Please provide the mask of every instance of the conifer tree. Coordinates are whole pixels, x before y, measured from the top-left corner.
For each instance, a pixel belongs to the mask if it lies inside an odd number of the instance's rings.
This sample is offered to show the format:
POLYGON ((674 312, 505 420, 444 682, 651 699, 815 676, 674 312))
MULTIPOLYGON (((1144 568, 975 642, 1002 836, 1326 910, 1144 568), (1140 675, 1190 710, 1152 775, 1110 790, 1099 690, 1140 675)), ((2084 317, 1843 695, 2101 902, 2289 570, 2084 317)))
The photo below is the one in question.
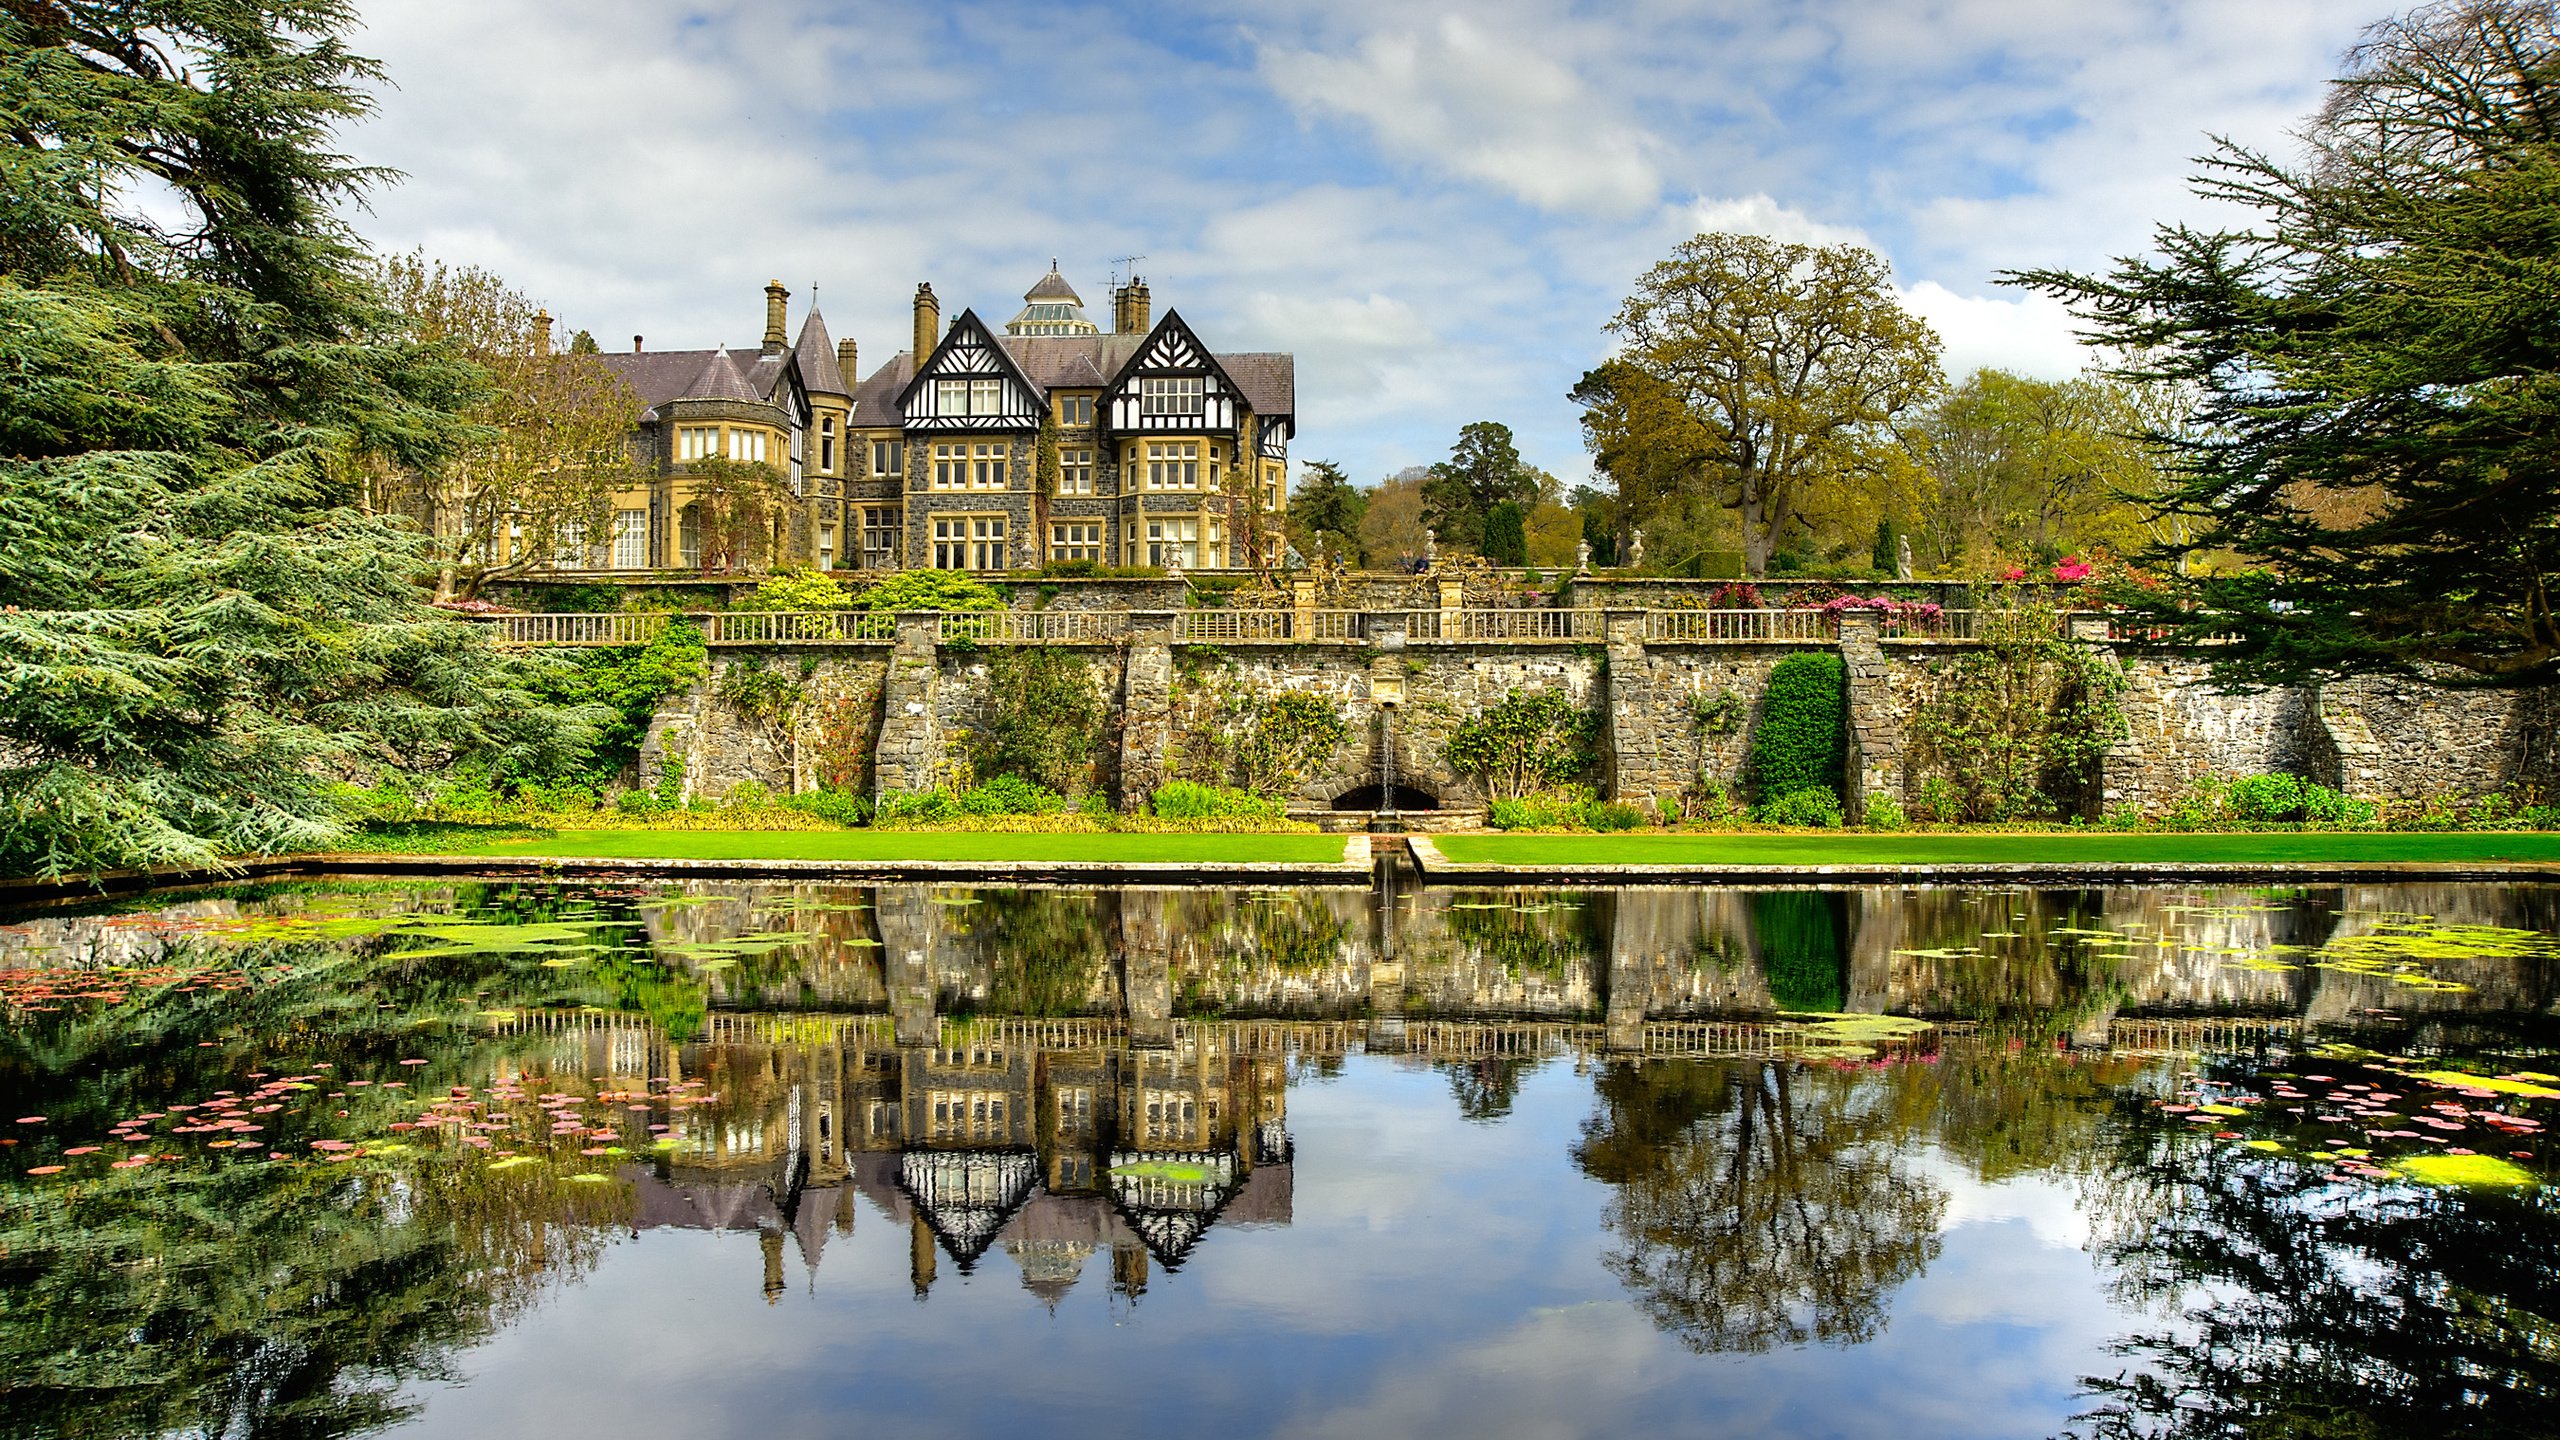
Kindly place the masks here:
POLYGON ((376 68, 341 43, 353 10, 338 0, 32 0, 0 8, 0 368, 18 378, 0 421, 0 871, 54 873, 154 863, 210 864, 229 854, 323 844, 337 833, 329 787, 377 768, 488 758, 520 772, 564 759, 588 739, 590 715, 543 706, 473 628, 425 604, 420 536, 354 502, 368 465, 427 466, 471 433, 458 419, 483 378, 454 354, 400 340, 365 279, 367 258, 338 213, 383 177, 328 149, 333 126, 365 113, 376 68), (129 200, 139 190, 160 196, 148 213, 129 200))
POLYGON ((2123 259, 2105 277, 2036 270, 2013 278, 2070 300, 2098 339, 2140 356, 2134 377, 2189 388, 2201 398, 2184 426, 2154 436, 2174 465, 2155 561, 2195 562, 2147 607, 2168 627, 2231 640, 2211 651, 2226 681, 2265 685, 2392 671, 2510 685, 2560 680, 2560 455, 2560 225, 2560 7, 2551 0, 2460 0, 2422 7, 2370 29, 2323 108, 2299 135, 2305 154, 2292 163, 2224 139, 2203 159, 2199 193, 2255 211, 2255 223, 2232 231, 2163 226, 2154 257, 2123 259))

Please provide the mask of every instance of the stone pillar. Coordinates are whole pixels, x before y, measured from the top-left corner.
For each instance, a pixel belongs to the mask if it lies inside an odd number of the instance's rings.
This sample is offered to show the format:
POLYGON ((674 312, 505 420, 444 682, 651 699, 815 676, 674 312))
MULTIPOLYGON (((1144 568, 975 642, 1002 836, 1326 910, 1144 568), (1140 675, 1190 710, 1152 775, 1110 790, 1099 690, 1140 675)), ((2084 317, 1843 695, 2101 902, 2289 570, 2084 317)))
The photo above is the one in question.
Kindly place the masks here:
POLYGON ((1605 784, 1610 797, 1637 806, 1649 819, 1658 818, 1665 792, 1676 798, 1686 781, 1664 760, 1661 729, 1671 719, 1656 682, 1645 642, 1645 615, 1641 612, 1612 612, 1605 616, 1607 655, 1604 698, 1606 730, 1602 760, 1605 784))
POLYGON ((1165 777, 1167 752, 1171 741, 1169 708, 1173 666, 1171 656, 1173 617, 1160 615, 1133 616, 1123 682, 1121 742, 1119 756, 1120 801, 1123 812, 1140 813, 1165 777))
POLYGON ((2370 686, 2372 682, 2321 687, 2314 695, 2318 729, 2325 742, 2323 758, 2335 765, 2334 787, 2350 796, 2377 798, 2392 796, 2395 792, 2389 772, 2390 750, 2376 735, 2358 700, 2358 690, 2370 686))
POLYGON ((1316 599, 1314 582, 1304 579, 1291 581, 1292 601, 1292 638, 1302 644, 1315 639, 1315 621, 1316 599))
POLYGON ((1172 1044, 1170 968, 1173 932, 1164 913, 1174 897, 1162 891, 1135 891, 1122 894, 1121 997, 1131 1045, 1149 1048, 1166 1048, 1172 1044))
POLYGON ((931 959, 940 912, 928 902, 921 886, 883 886, 875 894, 875 915, 881 935, 885 986, 893 1021, 893 1042, 900 1047, 930 1046, 939 1040, 931 959))
POLYGON ((894 643, 884 680, 884 712, 875 769, 875 797, 926 790, 934 785, 943 750, 935 710, 938 687, 938 617, 927 614, 899 615, 894 643))
POLYGON ((1625 1053, 1639 1052, 1644 1048, 1643 1025, 1653 1004, 1656 974, 1685 969, 1694 959, 1696 917, 1695 902, 1689 892, 1628 890, 1611 897, 1604 1019, 1604 1042, 1609 1050, 1625 1053))
POLYGON ((1841 797, 1846 818, 1850 824, 1863 823, 1867 796, 1879 792, 1900 796, 1904 740, 1902 721, 1894 706, 1889 683, 1890 662, 1881 647, 1879 627, 1873 615, 1851 612, 1841 615, 1838 647, 1845 665, 1848 738, 1846 773, 1847 793, 1841 797))
POLYGON ((1442 578, 1436 582, 1439 613, 1439 633, 1441 640, 1461 639, 1463 632, 1464 585, 1462 579, 1442 578))

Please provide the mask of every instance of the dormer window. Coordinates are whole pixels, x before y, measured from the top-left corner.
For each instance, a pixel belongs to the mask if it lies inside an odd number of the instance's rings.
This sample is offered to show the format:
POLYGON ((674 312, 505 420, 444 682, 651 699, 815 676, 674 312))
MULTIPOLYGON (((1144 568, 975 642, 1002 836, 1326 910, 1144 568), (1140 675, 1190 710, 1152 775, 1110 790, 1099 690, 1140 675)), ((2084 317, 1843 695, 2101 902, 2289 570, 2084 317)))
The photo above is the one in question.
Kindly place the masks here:
POLYGON ((1148 416, 1197 416, 1204 413, 1204 385, 1201 377, 1147 377, 1141 379, 1142 413, 1148 416))

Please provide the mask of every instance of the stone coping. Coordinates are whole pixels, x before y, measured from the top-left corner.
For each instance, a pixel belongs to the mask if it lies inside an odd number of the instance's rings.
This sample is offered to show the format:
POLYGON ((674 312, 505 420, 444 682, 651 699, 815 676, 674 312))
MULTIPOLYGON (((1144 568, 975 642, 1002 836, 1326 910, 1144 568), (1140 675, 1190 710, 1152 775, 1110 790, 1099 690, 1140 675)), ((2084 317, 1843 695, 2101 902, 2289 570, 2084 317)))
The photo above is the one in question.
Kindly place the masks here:
POLYGON ((1107 884, 1162 886, 1268 885, 1274 883, 1369 884, 1374 861, 1369 834, 1347 835, 1341 861, 1167 862, 683 859, 326 853, 245 860, 226 870, 113 871, 87 878, 0 880, 0 907, 173 888, 326 876, 458 876, 543 879, 589 878, 780 879, 808 882, 949 882, 1107 884))
POLYGON ((1753 864, 1529 865, 1461 864, 1448 860, 1427 836, 1408 835, 1403 840, 1428 883, 1455 885, 1505 884, 1592 885, 1860 886, 1882 884, 2004 884, 2008 883, 2130 885, 2190 883, 2253 884, 2529 881, 2560 882, 2560 861, 2427 862, 2302 862, 2140 863, 2042 862, 1893 864, 1753 864))

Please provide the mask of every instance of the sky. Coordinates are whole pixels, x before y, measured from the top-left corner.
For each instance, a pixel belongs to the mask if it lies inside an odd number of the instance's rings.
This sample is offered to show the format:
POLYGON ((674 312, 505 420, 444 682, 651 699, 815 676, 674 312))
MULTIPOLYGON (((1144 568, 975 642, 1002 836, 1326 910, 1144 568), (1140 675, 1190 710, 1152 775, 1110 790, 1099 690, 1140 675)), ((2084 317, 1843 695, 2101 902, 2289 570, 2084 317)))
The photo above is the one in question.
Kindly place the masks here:
POLYGON ((866 373, 906 346, 915 284, 932 282, 947 321, 967 307, 999 327, 1054 258, 1106 327, 1114 261, 1137 255, 1158 316, 1175 308, 1218 350, 1290 350, 1298 361, 1298 460, 1336 459, 1360 482, 1443 457, 1464 423, 1504 421, 1530 462, 1572 480, 1589 473, 1569 388, 1610 350, 1606 323, 1639 275, 1701 229, 1875 247, 1905 299, 1943 338, 1950 375, 1988 364, 2058 378, 2084 363, 2060 306, 1995 283, 2004 268, 2094 267, 2146 249, 2156 223, 2221 220, 2186 190, 2209 133, 2282 152, 2360 30, 2387 10, 2353 0, 1648 0, 1578 5, 1539 0, 1293 0, 1019 4, 740 0, 364 0, 357 47, 387 68, 376 114, 344 137, 351 155, 404 173, 356 223, 379 248, 488 267, 609 348, 754 346, 770 278, 790 287, 794 331, 814 292, 836 337, 857 340, 866 373))

